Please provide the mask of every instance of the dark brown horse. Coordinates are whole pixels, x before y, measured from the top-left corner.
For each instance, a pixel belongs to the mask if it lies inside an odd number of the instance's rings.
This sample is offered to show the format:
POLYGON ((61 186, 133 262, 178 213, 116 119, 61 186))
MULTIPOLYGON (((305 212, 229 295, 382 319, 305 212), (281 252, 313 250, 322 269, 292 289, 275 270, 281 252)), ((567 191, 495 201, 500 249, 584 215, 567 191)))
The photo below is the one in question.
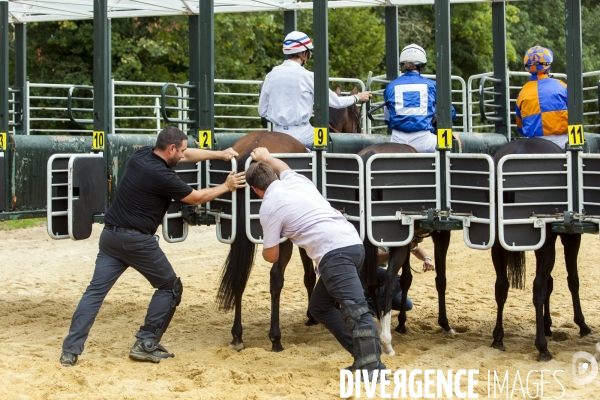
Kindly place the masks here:
MULTIPOLYGON (((229 254, 223 267, 217 300, 220 309, 225 310, 235 309, 234 323, 231 332, 233 337, 230 347, 235 350, 239 351, 243 349, 241 313, 242 298, 253 264, 256 250, 256 246, 247 237, 244 230, 246 209, 243 190, 238 190, 235 195, 237 196, 237 226, 240 231, 231 245, 229 254)), ((265 147, 272 153, 307 153, 304 145, 292 137, 284 133, 264 131, 256 131, 246 135, 237 141, 233 147, 240 155, 237 159, 238 171, 243 168, 252 150, 258 147, 265 147)), ((279 315, 280 295, 283 287, 285 269, 291 257, 293 246, 291 241, 287 240, 280 244, 280 253, 279 260, 272 266, 270 274, 271 308, 271 325, 269 333, 269 337, 272 343, 272 350, 277 352, 283 350, 281 343, 281 332, 279 326, 279 315)), ((332 129, 343 133, 348 126, 352 126, 354 130, 359 129, 356 133, 360 132, 360 125, 355 125, 357 110, 356 105, 352 105, 346 109, 336 110, 330 107, 330 115, 335 117, 330 122, 332 129)), ((316 279, 313 263, 304 250, 300 248, 300 253, 305 273, 304 280, 309 300, 315 285, 316 279)), ((308 320, 305 325, 313 325, 317 323, 307 310, 308 320)))
MULTIPOLYGON (((536 321, 536 334, 535 345, 539 352, 538 361, 545 361, 551 360, 552 356, 548 350, 546 336, 552 337, 551 327, 552 323, 549 301, 553 288, 553 279, 551 275, 555 261, 555 243, 559 235, 564 248, 565 263, 568 275, 567 279, 572 298, 574 310, 574 321, 579 327, 581 336, 589 335, 593 332, 585 323, 580 303, 579 292, 579 280, 577 268, 577 260, 581 239, 581 234, 561 234, 553 233, 549 223, 546 227, 546 238, 542 247, 535 251, 536 261, 536 273, 533 285, 533 302, 535 307, 536 321)), ((525 252, 510 252, 501 246, 497 231, 495 243, 491 251, 494 267, 496 272, 495 295, 497 306, 497 320, 493 335, 492 347, 504 351, 505 347, 503 343, 504 333, 502 322, 503 310, 507 297, 509 286, 509 276, 511 287, 522 288, 524 284, 525 268, 525 252)), ((558 146, 548 140, 532 138, 534 139, 520 139, 512 141, 500 148, 493 158, 496 166, 503 156, 511 154, 556 154, 565 153, 558 146)), ((505 202, 515 202, 509 198, 515 194, 509 192, 504 198, 505 202)))
MULTIPOLYGON (((391 333, 391 321, 392 299, 396 289, 398 271, 402 268, 400 283, 402 292, 401 311, 398 317, 398 325, 395 330, 400 333, 406 333, 406 304, 407 294, 412 281, 412 275, 410 265, 410 244, 404 246, 390 248, 389 261, 386 274, 384 294, 385 298, 384 309, 380 310, 380 301, 374 300, 376 315, 381 324, 380 340, 385 353, 391 355, 395 354, 391 344, 392 340, 391 333)), ((415 229, 415 236, 431 235, 434 243, 434 254, 436 269, 436 288, 438 293, 439 309, 438 323, 445 333, 455 333, 448 323, 445 300, 446 280, 446 256, 450 241, 450 231, 421 232, 415 229)), ((365 253, 365 260, 363 268, 363 278, 372 299, 379 299, 379 284, 377 280, 378 261, 377 257, 378 253, 377 248, 366 237, 364 241, 365 253)), ((365 164, 370 157, 375 154, 390 153, 413 154, 418 152, 412 147, 404 144, 390 143, 382 143, 367 147, 358 153, 365 164)), ((380 200, 378 191, 374 190, 369 194, 373 200, 380 200)))

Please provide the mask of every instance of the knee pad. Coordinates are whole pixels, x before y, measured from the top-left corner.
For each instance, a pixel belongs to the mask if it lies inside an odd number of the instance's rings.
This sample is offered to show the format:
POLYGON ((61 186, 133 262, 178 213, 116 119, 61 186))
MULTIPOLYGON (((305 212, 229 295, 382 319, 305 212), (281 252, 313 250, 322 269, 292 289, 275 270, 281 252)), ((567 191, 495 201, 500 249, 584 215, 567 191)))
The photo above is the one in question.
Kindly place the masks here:
POLYGON ((376 331, 370 327, 362 327, 354 330, 352 333, 354 348, 354 357, 355 359, 353 367, 356 369, 363 369, 366 365, 369 369, 378 367, 380 363, 381 348, 378 340, 378 336, 376 331))
POLYGON ((360 319, 363 314, 370 313, 367 304, 360 305, 351 300, 345 300, 340 303, 341 309, 341 316, 348 330, 352 332, 357 329, 360 323, 360 319))

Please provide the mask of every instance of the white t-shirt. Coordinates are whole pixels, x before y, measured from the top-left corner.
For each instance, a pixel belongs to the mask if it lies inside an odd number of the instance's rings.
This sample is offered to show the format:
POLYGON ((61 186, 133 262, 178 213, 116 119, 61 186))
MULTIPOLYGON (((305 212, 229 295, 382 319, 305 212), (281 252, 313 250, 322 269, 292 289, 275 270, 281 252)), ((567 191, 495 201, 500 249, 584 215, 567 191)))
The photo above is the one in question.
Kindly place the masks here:
MULTIPOLYGON (((275 125, 274 130, 289 134, 308 146, 313 144, 313 129, 309 122, 312 115, 314 100, 314 73, 307 70, 297 62, 290 60, 285 60, 281 65, 274 67, 270 73, 265 78, 260 95, 258 111, 260 116, 267 119, 275 125)), ((352 96, 339 96, 329 89, 329 106, 335 108, 346 108, 353 104, 356 99, 352 96)))
POLYGON ((323 256, 330 251, 340 248, 363 243, 354 227, 339 211, 332 208, 328 201, 324 199, 309 179, 291 170, 286 170, 281 175, 281 179, 273 182, 266 190, 259 213, 264 237, 264 248, 270 248, 278 245, 281 237, 286 237, 298 246, 306 250, 309 257, 316 261, 315 271, 318 275, 318 265, 323 256))

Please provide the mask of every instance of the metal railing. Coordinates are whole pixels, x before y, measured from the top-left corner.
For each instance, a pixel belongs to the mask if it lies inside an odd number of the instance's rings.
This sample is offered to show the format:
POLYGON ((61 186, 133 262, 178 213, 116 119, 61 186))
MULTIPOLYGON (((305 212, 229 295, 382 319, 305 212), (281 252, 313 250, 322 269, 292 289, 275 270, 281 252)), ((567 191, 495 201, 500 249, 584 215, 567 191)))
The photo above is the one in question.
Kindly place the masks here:
MULTIPOLYGON (((467 95, 466 84, 463 78, 459 76, 452 75, 451 78, 453 90, 451 90, 452 100, 452 105, 456 111, 456 119, 452 125, 455 132, 467 132, 468 111, 467 102, 468 98, 467 95)), ((383 95, 385 88, 390 82, 384 75, 374 76, 370 81, 373 95, 371 102, 371 108, 382 106, 384 102, 383 95), (380 85, 380 89, 373 88, 373 84, 380 85)), ((387 126, 384 121, 384 112, 382 107, 378 113, 373 114, 373 118, 376 122, 376 126, 371 126, 369 133, 375 131, 386 130, 387 126)), ((423 77, 434 80, 436 79, 436 75, 426 74, 421 74, 423 77)))
POLYGON ((16 116, 22 114, 17 111, 16 105, 20 102, 16 98, 16 94, 21 92, 17 89, 8 88, 9 95, 9 99, 8 103, 9 107, 9 114, 8 123, 9 127, 13 127, 13 132, 14 134, 15 126, 19 125, 16 121, 16 116))
MULTIPOLYGON (((584 130, 600 134, 600 81, 598 80, 600 76, 600 70, 583 73, 584 86, 583 91, 584 97, 583 101, 584 107, 584 130)), ((480 80, 492 82, 489 78, 493 76, 493 71, 469 77, 467 85, 468 91, 468 130, 471 132, 494 132, 494 124, 486 123, 481 116, 482 112, 479 108, 481 100, 480 89, 480 80)), ((516 129, 515 105, 517 97, 523 86, 527 82, 531 76, 529 72, 512 71, 508 71, 509 106, 510 120, 508 124, 510 130, 513 137, 518 135, 516 129)), ((483 102, 485 107, 483 111, 486 115, 493 115, 493 98, 488 98, 487 95, 493 95, 493 85, 483 87, 483 93, 486 97, 483 102)), ((558 79, 566 80, 567 76, 561 73, 553 73, 552 76, 558 79)), ((494 121, 488 117, 488 121, 494 121)))

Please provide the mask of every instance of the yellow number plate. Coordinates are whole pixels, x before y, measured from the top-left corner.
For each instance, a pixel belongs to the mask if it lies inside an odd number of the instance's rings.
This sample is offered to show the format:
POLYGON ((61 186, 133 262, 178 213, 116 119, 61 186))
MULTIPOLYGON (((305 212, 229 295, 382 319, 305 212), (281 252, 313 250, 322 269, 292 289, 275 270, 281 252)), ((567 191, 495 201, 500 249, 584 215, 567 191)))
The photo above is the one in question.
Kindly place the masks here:
POLYGON ((0 149, 2 150, 6 150, 7 142, 6 144, 7 139, 7 135, 5 132, 1 132, 3 133, 0 133, 0 149))
POLYGON ((441 149, 447 149, 452 147, 452 129, 438 129, 438 134, 437 132, 438 140, 438 147, 441 149))
POLYGON ((571 146, 582 145, 584 144, 584 135, 583 126, 581 125, 569 125, 568 128, 568 133, 569 143, 571 146))
POLYGON ((328 128, 319 128, 315 127, 314 130, 314 145, 315 147, 319 147, 326 146, 328 141, 328 128))
POLYGON ((105 133, 103 132, 96 131, 94 132, 93 133, 93 138, 92 142, 93 146, 93 149, 98 150, 104 149, 105 137, 105 133))
POLYGON ((204 131, 199 131, 199 147, 203 149, 206 148, 212 148, 212 133, 209 129, 204 131))

